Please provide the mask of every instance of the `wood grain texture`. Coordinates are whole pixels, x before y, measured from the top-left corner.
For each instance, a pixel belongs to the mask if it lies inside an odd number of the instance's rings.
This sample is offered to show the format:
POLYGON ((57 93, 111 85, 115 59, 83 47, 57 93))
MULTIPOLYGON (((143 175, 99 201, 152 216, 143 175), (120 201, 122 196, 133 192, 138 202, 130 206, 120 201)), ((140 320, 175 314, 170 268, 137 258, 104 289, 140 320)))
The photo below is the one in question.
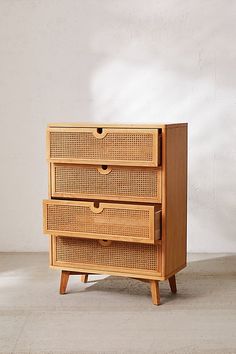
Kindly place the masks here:
POLYGON ((51 164, 52 163, 48 162, 48 198, 51 198, 52 194, 52 182, 53 180, 51 172, 52 172, 51 164))
POLYGON ((170 287, 172 293, 176 293, 177 292, 176 279, 175 275, 172 276, 168 279, 170 287))
POLYGON ((150 286, 151 290, 152 301, 154 305, 160 305, 160 299, 159 286, 159 282, 155 280, 151 280, 150 282, 150 286))
POLYGON ((164 180, 164 197, 162 206, 163 254, 163 275, 165 276, 186 265, 187 232, 187 125, 170 129, 167 128, 165 132, 165 147, 164 180))
POLYGON ((161 129, 165 127, 172 128, 183 126, 187 126, 187 123, 171 123, 143 124, 111 124, 95 123, 97 124, 85 122, 83 123, 72 123, 62 122, 60 123, 50 123, 49 122, 48 127, 52 127, 73 128, 79 127, 84 128, 103 128, 132 129, 132 128, 139 129, 153 129, 151 128, 157 129, 161 129))
POLYGON ((66 290, 70 274, 70 271, 62 270, 61 273, 60 289, 60 294, 65 294, 66 292, 66 290))
POLYGON ((160 217, 161 211, 158 206, 146 205, 125 204, 111 203, 99 203, 99 207, 95 207, 93 202, 87 201, 46 200, 43 200, 43 207, 44 233, 54 235, 58 235, 73 237, 112 240, 141 243, 154 244, 160 237, 160 217), (110 230, 109 234, 103 231, 104 225, 110 230), (133 229, 133 233, 129 232, 133 229))
POLYGON ((88 274, 79 272, 78 271, 62 270, 61 273, 60 290, 60 294, 65 294, 66 292, 67 285, 69 280, 69 277, 72 275, 80 275, 81 277, 81 281, 85 283, 88 281, 88 274))
POLYGON ((48 240, 49 242, 49 264, 50 266, 53 265, 53 236, 50 235, 48 240))
POLYGON ((125 277, 142 279, 155 280, 159 280, 163 281, 167 279, 162 276, 161 276, 160 272, 154 272, 146 271, 143 272, 137 269, 134 273, 131 273, 127 270, 122 268, 122 270, 118 270, 113 268, 105 267, 105 268, 100 266, 98 267, 93 267, 84 265, 83 267, 77 266, 76 264, 72 263, 67 263, 69 264, 56 262, 49 268, 57 270, 77 271, 82 274, 86 273, 95 275, 96 274, 105 275, 109 274, 110 275, 125 277))

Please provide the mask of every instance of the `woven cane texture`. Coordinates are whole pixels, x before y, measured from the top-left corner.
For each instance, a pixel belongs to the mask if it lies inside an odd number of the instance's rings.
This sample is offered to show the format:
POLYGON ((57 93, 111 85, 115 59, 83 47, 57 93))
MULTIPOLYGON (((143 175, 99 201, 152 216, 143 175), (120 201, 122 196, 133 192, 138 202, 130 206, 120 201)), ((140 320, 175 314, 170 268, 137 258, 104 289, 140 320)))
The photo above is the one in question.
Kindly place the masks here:
POLYGON ((154 142, 152 133, 128 133, 110 132, 102 139, 97 138, 90 132, 79 131, 77 132, 60 132, 50 132, 50 158, 88 160, 115 161, 142 161, 151 162, 153 159, 153 146, 154 142))
POLYGON ((56 262, 63 263, 72 263, 76 266, 90 265, 107 266, 121 268, 137 269, 157 271, 158 269, 158 249, 156 245, 136 244, 138 243, 119 242, 113 241, 109 246, 102 246, 97 240, 87 239, 81 239, 57 236, 56 239, 56 262))
POLYGON ((149 168, 142 167, 138 168, 132 167, 125 167, 113 166, 111 171, 107 174, 101 174, 96 166, 84 165, 55 164, 53 167, 54 169, 54 179, 55 197, 58 192, 60 195, 67 194, 73 194, 73 197, 89 197, 89 195, 102 199, 106 199, 106 197, 112 197, 127 200, 131 200, 134 198, 142 200, 161 202, 161 170, 157 168, 149 168))
POLYGON ((120 209, 109 207, 104 208, 100 213, 95 213, 87 206, 79 205, 79 201, 77 205, 57 204, 59 203, 51 204, 47 204, 47 228, 48 232, 58 231, 63 232, 72 232, 85 234, 114 235, 128 237, 144 238, 149 239, 150 237, 150 233, 149 226, 151 214, 150 210, 136 210, 121 208, 120 209))

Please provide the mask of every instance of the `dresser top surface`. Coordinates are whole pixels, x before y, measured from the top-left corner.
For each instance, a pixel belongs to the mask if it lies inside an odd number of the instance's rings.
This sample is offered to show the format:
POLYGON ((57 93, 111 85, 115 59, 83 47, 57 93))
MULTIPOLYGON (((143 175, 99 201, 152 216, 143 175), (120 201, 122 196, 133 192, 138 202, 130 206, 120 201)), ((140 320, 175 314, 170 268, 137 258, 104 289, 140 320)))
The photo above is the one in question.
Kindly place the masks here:
POLYGON ((49 123, 48 126, 50 128, 56 127, 59 128, 88 128, 119 128, 126 129, 124 128, 131 129, 129 128, 143 129, 147 128, 151 129, 152 128, 156 129, 161 128, 174 128, 183 126, 187 126, 187 123, 168 123, 148 124, 104 124, 99 122, 95 123, 85 123, 87 122, 81 123, 66 123, 60 122, 62 123, 49 123))

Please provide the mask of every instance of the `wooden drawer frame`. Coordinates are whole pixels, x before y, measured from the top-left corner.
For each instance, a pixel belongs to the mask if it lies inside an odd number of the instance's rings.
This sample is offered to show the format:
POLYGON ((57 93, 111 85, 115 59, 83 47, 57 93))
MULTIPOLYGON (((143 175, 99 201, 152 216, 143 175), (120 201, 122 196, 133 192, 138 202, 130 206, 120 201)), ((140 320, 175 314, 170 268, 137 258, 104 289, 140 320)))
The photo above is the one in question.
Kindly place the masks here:
MULTIPOLYGON (((92 127, 84 128, 66 128, 48 127, 47 132, 47 157, 48 161, 54 162, 73 163, 86 164, 111 165, 134 166, 144 166, 157 167, 159 164, 159 155, 160 157, 159 148, 159 129, 136 129, 108 128, 90 128, 92 127), (91 159, 68 158, 55 158, 51 157, 50 150, 50 132, 69 133, 90 133, 96 138, 100 140, 105 138, 109 133, 126 134, 152 134, 153 138, 152 155, 153 157, 151 161, 131 160, 126 160, 122 159, 118 160, 106 159, 108 160, 103 159, 89 158, 91 159), (98 129, 103 129, 101 134, 96 133, 98 129)), ((139 150, 142 151, 143 147, 139 145, 139 150)))
MULTIPOLYGON (((73 237, 84 238, 98 239, 105 240, 114 240, 128 242, 144 243, 153 244, 160 239, 161 217, 161 211, 159 207, 155 206, 147 205, 143 205, 112 203, 99 203, 99 208, 95 207, 93 202, 81 201, 44 200, 43 203, 44 225, 44 229, 43 230, 45 234, 57 235, 73 237), (111 234, 103 233, 90 233, 79 231, 75 231, 48 229, 48 216, 47 207, 51 205, 55 206, 74 207, 82 207, 91 211, 91 215, 97 214, 97 221, 98 223, 105 219, 102 214, 105 209, 125 211, 125 210, 136 211, 143 211, 148 212, 149 221, 148 222, 148 237, 132 236, 111 234), (101 218, 101 221, 99 221, 99 214, 101 218)), ((122 231, 122 219, 117 219, 121 224, 121 233, 122 231)), ((134 226, 137 220, 133 220, 134 226)), ((128 229, 131 225, 127 225, 128 229)), ((138 232, 141 233, 141 228, 138 232)), ((117 228, 119 230, 119 224, 117 228)), ((89 221, 86 222, 89 224, 89 221)))
MULTIPOLYGON (((51 169, 50 173, 51 183, 51 195, 56 198, 81 199, 104 200, 125 201, 153 203, 161 203, 161 190, 162 192, 161 180, 162 172, 160 167, 158 168, 126 166, 107 166, 107 170, 103 170, 101 165, 73 164, 51 163, 51 169), (125 175, 125 171, 130 172, 136 173, 141 172, 154 172, 156 176, 156 196, 152 196, 148 197, 144 196, 130 195, 132 193, 125 195, 125 192, 118 194, 109 195, 109 194, 100 193, 94 194, 86 192, 83 193, 61 192, 56 191, 56 170, 57 166, 58 168, 62 167, 74 169, 81 169, 94 171, 97 170, 98 176, 100 183, 103 175, 106 182, 106 174, 109 178, 111 172, 114 171, 125 175)), ((89 180, 85 176, 83 179, 83 183, 88 183, 87 189, 89 189, 89 180)), ((112 180, 106 184, 113 185, 118 181, 110 179, 112 180)), ((151 193, 151 183, 146 182, 147 188, 150 188, 150 195, 151 193)), ((138 176, 137 178, 137 184, 138 182, 138 176)), ((151 175, 149 178, 151 179, 151 175)), ((93 183, 94 181, 90 182, 93 183)))
POLYGON ((137 277, 145 279, 159 279, 161 275, 160 269, 161 265, 161 258, 162 254, 161 249, 161 244, 158 240, 156 247, 157 247, 156 255, 157 259, 157 270, 149 270, 138 268, 133 268, 109 266, 93 264, 80 263, 70 262, 66 262, 58 261, 56 255, 56 248, 57 238, 61 236, 57 236, 53 235, 55 236, 51 236, 50 243, 51 244, 50 251, 50 266, 57 269, 60 268, 65 270, 78 271, 88 273, 107 274, 111 274, 123 276, 137 277))

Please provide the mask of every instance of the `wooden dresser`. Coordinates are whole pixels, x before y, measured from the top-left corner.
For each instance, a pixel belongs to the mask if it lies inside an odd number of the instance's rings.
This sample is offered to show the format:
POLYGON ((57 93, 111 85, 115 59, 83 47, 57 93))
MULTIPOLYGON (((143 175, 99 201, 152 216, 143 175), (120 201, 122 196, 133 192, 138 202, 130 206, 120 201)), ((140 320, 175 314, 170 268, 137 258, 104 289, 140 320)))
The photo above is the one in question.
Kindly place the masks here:
POLYGON ((186 266, 187 188, 187 124, 128 125, 92 124, 49 124, 47 131, 47 154, 49 173, 49 199, 43 201, 44 217, 44 233, 50 235, 50 266, 61 270, 60 294, 65 294, 69 275, 80 274, 82 281, 86 282, 89 274, 108 274, 135 278, 150 283, 153 304, 158 305, 160 301, 159 288, 159 281, 168 279, 172 293, 176 293, 176 285, 175 274, 186 266))

